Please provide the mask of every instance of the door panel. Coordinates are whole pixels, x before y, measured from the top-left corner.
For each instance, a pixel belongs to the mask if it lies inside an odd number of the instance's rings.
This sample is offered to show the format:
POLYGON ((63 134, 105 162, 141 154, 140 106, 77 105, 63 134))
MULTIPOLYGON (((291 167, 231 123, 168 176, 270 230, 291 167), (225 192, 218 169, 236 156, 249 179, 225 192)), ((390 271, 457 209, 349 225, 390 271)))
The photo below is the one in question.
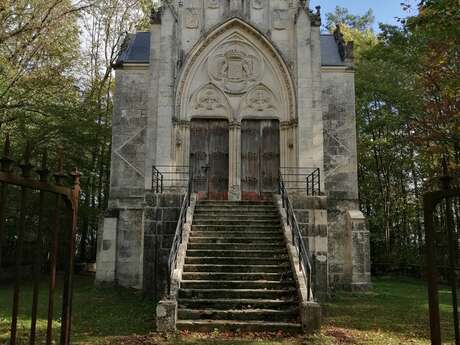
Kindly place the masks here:
POLYGON ((241 163, 242 167, 241 180, 241 188, 243 195, 243 199, 250 199, 250 196, 254 197, 258 195, 260 187, 259 172, 260 168, 259 164, 260 160, 260 127, 258 121, 243 121, 241 129, 241 163))
POLYGON ((212 200, 226 200, 228 196, 229 160, 229 130, 227 121, 211 120, 209 123, 209 137, 208 141, 209 145, 209 191, 208 198, 212 200))
POLYGON ((242 145, 241 149, 242 155, 242 198, 245 200, 256 200, 269 198, 273 192, 276 192, 277 188, 278 173, 280 165, 279 125, 277 120, 244 120, 242 123, 242 130, 241 137, 242 145))
POLYGON ((262 174, 261 183, 261 193, 272 193, 276 191, 278 186, 279 171, 280 165, 280 139, 279 121, 261 121, 262 144, 261 149, 261 176, 262 174))
POLYGON ((229 156, 228 151, 228 141, 229 137, 228 132, 228 122, 224 120, 193 120, 191 123, 191 139, 190 149, 191 155, 190 159, 191 165, 191 170, 193 173, 194 191, 198 194, 199 199, 225 200, 228 196, 228 160, 229 156))

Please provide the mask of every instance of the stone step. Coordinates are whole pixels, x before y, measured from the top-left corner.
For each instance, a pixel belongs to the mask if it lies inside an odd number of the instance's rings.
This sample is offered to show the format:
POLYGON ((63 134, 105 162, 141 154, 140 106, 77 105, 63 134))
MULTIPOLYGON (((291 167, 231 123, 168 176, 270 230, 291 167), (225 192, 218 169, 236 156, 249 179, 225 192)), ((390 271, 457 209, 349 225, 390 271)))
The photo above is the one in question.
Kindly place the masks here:
POLYGON ((271 273, 281 273, 286 272, 291 270, 290 264, 272 265, 229 265, 207 264, 202 265, 196 264, 184 264, 184 272, 238 272, 271 273))
POLYGON ((217 206, 215 207, 196 207, 194 212, 201 213, 219 213, 217 214, 226 213, 245 213, 266 214, 278 214, 278 210, 274 207, 256 206, 234 207, 225 207, 217 206))
POLYGON ((270 224, 266 225, 260 224, 249 225, 245 224, 227 225, 213 224, 215 225, 202 225, 192 224, 192 231, 243 231, 245 232, 250 230, 253 231, 277 231, 281 234, 281 226, 277 224, 270 224))
POLYGON ((265 214, 257 215, 252 215, 252 216, 244 214, 234 214, 212 215, 194 214, 193 222, 199 223, 197 222, 211 221, 218 220, 223 222, 230 221, 236 221, 234 220, 241 221, 263 221, 271 223, 272 222, 279 219, 279 215, 269 215, 265 214))
POLYGON ((290 309, 281 310, 267 309, 257 309, 235 310, 202 309, 178 309, 178 318, 185 320, 230 320, 253 321, 261 320, 265 321, 298 322, 298 308, 292 308, 290 309))
POLYGON ((179 308, 188 308, 192 309, 207 308, 219 310, 238 309, 246 309, 250 308, 261 309, 272 309, 276 310, 294 308, 298 306, 298 301, 295 299, 290 299, 288 298, 283 300, 275 299, 252 299, 247 299, 178 299, 179 308))
POLYGON ((283 238, 280 231, 252 231, 248 230, 247 232, 241 231, 226 231, 228 232, 220 231, 193 231, 191 234, 191 238, 213 238, 217 240, 225 239, 240 238, 251 238, 258 237, 261 239, 267 240, 277 238, 280 240, 283 240, 283 238))
POLYGON ((186 256, 189 257, 247 257, 257 257, 261 258, 263 257, 274 258, 283 257, 287 256, 287 251, 286 247, 281 249, 273 250, 232 250, 228 249, 222 250, 218 250, 212 249, 208 250, 204 249, 198 250, 193 249, 187 250, 186 256))
POLYGON ((288 300, 297 298, 297 291, 294 287, 283 289, 222 289, 212 288, 206 289, 186 288, 182 287, 179 291, 179 300, 186 299, 236 299, 234 300, 243 299, 254 299, 265 300, 269 299, 274 300, 288 300))
POLYGON ((250 208, 246 209, 234 208, 223 208, 219 209, 213 208, 195 208, 194 214, 215 214, 219 215, 226 214, 244 214, 262 215, 266 214, 271 215, 279 215, 277 209, 273 208, 250 208))
POLYGON ((246 244, 268 244, 275 243, 279 246, 284 245, 284 239, 281 233, 277 236, 252 237, 235 237, 230 235, 227 237, 217 237, 213 236, 207 237, 199 237, 192 235, 189 240, 189 245, 192 244, 235 244, 239 243, 246 244))
POLYGON ((277 258, 273 258, 247 257, 243 256, 237 257, 186 257, 184 262, 187 264, 215 264, 228 265, 226 264, 235 265, 274 265, 285 264, 289 263, 287 253, 286 256, 281 257, 277 258))
POLYGON ((276 226, 280 227, 281 223, 278 218, 271 220, 255 220, 247 219, 243 220, 233 219, 229 219, 223 220, 214 218, 212 219, 208 219, 202 220, 198 219, 194 219, 193 222, 194 225, 216 225, 223 226, 228 225, 235 226, 233 225, 240 226, 276 226))
POLYGON ((257 289, 276 290, 291 289, 294 285, 294 281, 268 281, 262 280, 248 281, 238 280, 234 281, 228 280, 182 280, 180 286, 185 289, 257 289))
POLYGON ((280 273, 274 273, 262 272, 258 273, 254 272, 184 272, 182 276, 183 281, 209 280, 224 281, 256 281, 279 282, 293 282, 293 277, 291 271, 287 271, 280 273))
POLYGON ((203 250, 201 249, 208 250, 276 250, 280 248, 284 243, 274 242, 269 243, 258 243, 254 244, 250 243, 189 243, 187 248, 191 250, 203 250))
POLYGON ((248 200, 238 201, 218 200, 202 200, 197 203, 198 206, 205 205, 258 205, 256 206, 263 205, 269 205, 273 206, 274 205, 272 201, 250 201, 248 200))
POLYGON ((180 330, 186 330, 204 332, 210 332, 215 330, 226 331, 255 332, 272 332, 281 331, 285 333, 301 333, 301 327, 299 323, 295 323, 259 321, 249 321, 227 320, 177 320, 177 328, 180 330))

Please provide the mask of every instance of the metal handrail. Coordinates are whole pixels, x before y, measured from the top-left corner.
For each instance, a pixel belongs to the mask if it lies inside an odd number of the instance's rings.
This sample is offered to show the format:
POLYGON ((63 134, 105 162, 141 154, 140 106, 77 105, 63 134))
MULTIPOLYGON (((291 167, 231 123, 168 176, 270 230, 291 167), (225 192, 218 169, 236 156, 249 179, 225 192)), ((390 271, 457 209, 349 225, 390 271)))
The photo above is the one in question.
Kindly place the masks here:
POLYGON ((163 193, 163 185, 164 177, 162 173, 154 166, 153 168, 152 166, 152 188, 155 192, 156 193, 163 193))
POLYGON ((312 286, 311 282, 312 268, 310 261, 310 257, 308 248, 305 244, 288 194, 281 172, 280 171, 279 178, 279 188, 282 201, 282 207, 286 210, 287 220, 287 224, 290 225, 292 234, 292 243, 296 249, 298 253, 299 257, 299 269, 303 274, 307 289, 307 297, 308 301, 312 300, 311 286, 312 286))
POLYGON ((192 175, 190 175, 186 192, 182 203, 179 217, 172 246, 169 254, 168 263, 168 294, 171 295, 171 286, 172 274, 177 267, 177 262, 178 250, 183 240, 183 227, 187 220, 187 211, 190 206, 191 202, 192 188, 192 182, 193 180, 192 175))
POLYGON ((321 175, 320 168, 306 167, 280 167, 280 175, 283 176, 286 190, 306 191, 308 196, 317 196, 321 195, 321 175))
POLYGON ((171 191, 175 191, 178 189, 186 189, 189 181, 190 175, 190 167, 183 165, 158 165, 152 167, 152 190, 156 193, 162 194, 162 193, 171 191))

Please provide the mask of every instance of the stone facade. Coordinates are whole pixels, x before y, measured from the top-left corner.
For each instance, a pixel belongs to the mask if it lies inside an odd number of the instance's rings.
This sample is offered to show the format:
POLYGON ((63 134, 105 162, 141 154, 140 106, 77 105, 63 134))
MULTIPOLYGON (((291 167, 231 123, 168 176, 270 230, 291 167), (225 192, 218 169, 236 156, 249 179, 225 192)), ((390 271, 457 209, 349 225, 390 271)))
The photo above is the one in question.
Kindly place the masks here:
POLYGON ((190 124, 193 119, 223 119, 229 122, 229 146, 228 197, 233 200, 241 199, 241 124, 244 119, 280 121, 280 166, 285 167, 311 167, 320 168, 322 197, 312 198, 300 194, 295 197, 296 212, 315 259, 315 285, 327 296, 329 286, 366 288, 370 285, 369 238, 364 219, 358 210, 357 156, 354 99, 354 75, 351 60, 339 53, 340 41, 330 35, 321 35, 319 13, 310 10, 308 0, 172 0, 152 15, 150 32, 140 32, 128 36, 124 49, 117 63, 113 129, 113 146, 109 213, 100 225, 97 280, 152 291, 156 296, 164 287, 164 267, 174 231, 180 205, 180 193, 161 196, 152 193, 152 166, 190 166, 190 124))

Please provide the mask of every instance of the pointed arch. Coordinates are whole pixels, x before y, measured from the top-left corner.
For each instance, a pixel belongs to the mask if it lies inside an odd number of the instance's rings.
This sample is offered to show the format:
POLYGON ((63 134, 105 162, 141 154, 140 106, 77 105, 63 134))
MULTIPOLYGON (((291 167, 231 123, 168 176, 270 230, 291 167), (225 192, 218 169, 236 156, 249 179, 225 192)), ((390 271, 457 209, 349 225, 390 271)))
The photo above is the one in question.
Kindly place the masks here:
POLYGON ((202 117, 219 118, 231 119, 233 116, 231 107, 225 94, 212 83, 207 83, 196 91, 191 97, 187 109, 189 109, 189 117, 192 118, 202 117))
POLYGON ((181 120, 190 120, 190 113, 189 102, 193 94, 205 84, 211 83, 224 93, 228 99, 234 115, 239 110, 247 92, 260 84, 267 85, 271 92, 277 95, 278 118, 282 121, 294 120, 297 116, 295 88, 290 71, 282 56, 270 40, 253 26, 239 18, 231 18, 211 31, 192 48, 188 55, 179 78, 176 91, 176 115, 181 120))
POLYGON ((270 88, 260 82, 259 84, 252 88, 243 98, 238 112, 239 120, 246 119, 254 118, 269 119, 278 118, 277 114, 279 114, 279 110, 277 106, 279 104, 277 96, 272 92, 270 88))

